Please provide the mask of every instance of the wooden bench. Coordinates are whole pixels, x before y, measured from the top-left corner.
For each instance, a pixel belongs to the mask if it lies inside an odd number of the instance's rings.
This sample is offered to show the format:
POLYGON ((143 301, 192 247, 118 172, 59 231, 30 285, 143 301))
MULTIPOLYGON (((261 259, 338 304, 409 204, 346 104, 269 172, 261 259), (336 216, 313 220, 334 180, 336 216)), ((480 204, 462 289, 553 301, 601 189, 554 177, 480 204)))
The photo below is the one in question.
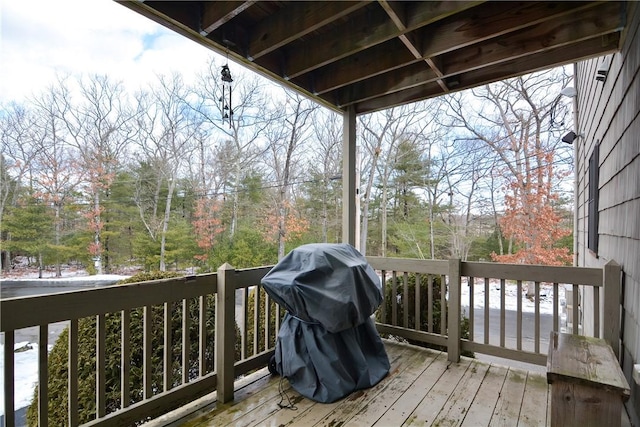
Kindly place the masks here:
POLYGON ((552 332, 549 347, 547 363, 547 381, 551 386, 551 426, 574 426, 578 427, 601 426, 620 426, 623 403, 630 397, 630 389, 627 381, 611 348, 604 339, 562 333, 552 332))

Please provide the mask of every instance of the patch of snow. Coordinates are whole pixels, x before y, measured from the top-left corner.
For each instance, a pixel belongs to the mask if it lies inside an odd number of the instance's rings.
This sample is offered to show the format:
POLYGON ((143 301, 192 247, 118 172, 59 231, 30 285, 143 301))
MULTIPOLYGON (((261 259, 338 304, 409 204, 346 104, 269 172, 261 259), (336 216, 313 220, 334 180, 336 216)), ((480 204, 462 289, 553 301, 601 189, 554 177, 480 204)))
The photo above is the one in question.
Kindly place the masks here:
MULTIPOLYGON (((15 410, 28 406, 32 399, 34 390, 38 380, 38 343, 21 342, 15 344, 15 349, 29 347, 31 349, 24 351, 14 352, 14 390, 15 402, 14 404, 15 410)), ((3 391, 4 389, 4 357, 0 357, 0 382, 3 391)), ((4 399, 0 399, 0 415, 5 414, 4 405, 4 399)), ((0 354, 4 355, 4 344, 0 343, 0 354)), ((49 351, 52 347, 53 346, 49 346, 49 351)))

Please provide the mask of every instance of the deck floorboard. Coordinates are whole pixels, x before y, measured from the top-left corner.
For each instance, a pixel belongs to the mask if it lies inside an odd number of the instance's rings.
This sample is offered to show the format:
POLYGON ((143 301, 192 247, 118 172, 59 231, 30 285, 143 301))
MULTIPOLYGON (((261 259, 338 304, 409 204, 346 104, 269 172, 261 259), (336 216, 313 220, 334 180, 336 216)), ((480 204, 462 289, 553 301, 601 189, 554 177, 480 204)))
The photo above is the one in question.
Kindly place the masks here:
POLYGON ((328 404, 317 403, 302 396, 292 389, 287 381, 276 377, 268 377, 264 371, 254 374, 263 376, 249 392, 237 391, 235 401, 227 405, 216 404, 211 411, 185 423, 190 427, 239 426, 396 426, 404 425, 439 426, 531 426, 548 425, 548 386, 544 374, 491 364, 464 357, 457 363, 448 362, 446 353, 384 340, 391 364, 390 374, 372 388, 355 392, 340 401, 328 404), (295 410, 280 407, 277 403, 288 403, 281 389, 295 406, 295 410))

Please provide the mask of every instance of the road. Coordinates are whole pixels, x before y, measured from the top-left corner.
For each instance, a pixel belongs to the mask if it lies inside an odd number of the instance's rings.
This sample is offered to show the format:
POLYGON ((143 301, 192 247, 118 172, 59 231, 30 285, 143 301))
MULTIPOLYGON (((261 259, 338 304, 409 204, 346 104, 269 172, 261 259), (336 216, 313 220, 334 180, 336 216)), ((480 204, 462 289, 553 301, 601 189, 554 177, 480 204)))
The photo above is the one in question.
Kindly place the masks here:
MULTIPOLYGON (((522 349, 533 352, 535 349, 535 317, 534 313, 528 312, 522 312, 522 349)), ((517 345, 517 312, 513 310, 505 310, 505 343, 506 347, 515 349, 517 345)), ((553 316, 550 314, 540 314, 540 351, 546 354, 548 346, 550 333, 553 327, 553 316)), ((489 344, 494 345, 500 345, 500 309, 489 309, 489 344)), ((515 367, 542 372, 546 372, 546 367, 497 358, 480 354, 476 354, 476 358, 480 360, 494 362, 515 367)), ((484 340, 484 309, 478 308, 474 308, 474 341, 482 343, 484 340)), ((465 312, 468 317, 468 307, 464 307, 465 312)))

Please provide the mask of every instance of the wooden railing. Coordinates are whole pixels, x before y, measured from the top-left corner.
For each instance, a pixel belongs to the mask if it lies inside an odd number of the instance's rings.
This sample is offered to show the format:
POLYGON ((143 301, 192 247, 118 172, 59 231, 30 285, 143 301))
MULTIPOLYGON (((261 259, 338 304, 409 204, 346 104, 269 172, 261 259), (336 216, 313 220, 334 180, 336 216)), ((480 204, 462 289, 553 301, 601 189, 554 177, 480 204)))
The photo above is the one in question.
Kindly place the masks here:
MULTIPOLYGON (((603 268, 561 267, 450 261, 431 261, 369 257, 369 262, 378 271, 386 285, 384 291, 397 297, 390 299, 392 313, 379 316, 377 326, 380 332, 405 339, 447 348, 450 360, 457 360, 461 352, 473 352, 541 365, 546 365, 548 341, 551 331, 562 331, 577 334, 592 331, 592 336, 604 338, 619 356, 620 324, 620 268, 613 260, 603 268), (441 325, 434 325, 431 319, 432 314, 434 286, 440 287, 441 325), (420 283, 425 276, 428 284, 414 288, 415 295, 408 295, 408 282, 420 283), (583 310, 586 306, 590 308, 592 324, 583 326, 583 310), (515 307, 506 307, 506 294, 511 290, 513 295, 510 299, 515 301, 515 307), (540 309, 543 297, 547 301, 545 305, 551 308, 551 313, 545 313, 540 309), (416 320, 409 325, 408 319, 420 319, 422 315, 430 319, 425 323, 416 320), (498 304, 491 305, 493 290, 497 293, 498 304), (426 293, 426 308, 418 303, 426 293), (563 311, 570 316, 565 323, 561 322, 563 311), (591 296, 591 301, 579 301, 587 295, 591 296), (461 330, 467 321, 468 331, 461 330), (564 299, 564 294, 572 296, 568 301, 564 299), (396 315, 400 310, 403 315, 401 319, 396 315), (448 295, 445 303, 445 288, 448 295)), ((384 304, 381 310, 389 310, 384 304)))
MULTIPOLYGON (((225 263, 216 274, 211 274, 40 296, 4 299, 0 312, 0 329, 4 336, 4 388, 5 426, 15 426, 14 403, 14 352, 15 332, 21 328, 36 327, 40 332, 38 364, 38 425, 48 426, 48 325, 63 321, 69 324, 67 366, 69 382, 67 411, 69 425, 78 425, 78 395, 79 325, 85 317, 95 320, 95 415, 83 425, 129 425, 158 415, 216 390, 218 402, 227 402, 233 399, 234 378, 266 365, 271 357, 283 312, 270 300, 258 283, 271 267, 236 270, 225 263), (142 371, 143 381, 140 391, 131 389, 132 317, 142 317, 142 365, 134 368, 142 371), (107 407, 106 372, 107 359, 119 352, 120 376, 117 407, 107 407), (118 349, 107 347, 108 317, 119 316, 118 349), (152 358, 154 333, 162 335, 162 380, 157 379, 158 361, 152 358), (172 315, 177 306, 181 309, 180 339, 173 343, 172 315), (153 318, 162 312, 161 331, 154 330, 153 318), (174 372, 176 350, 180 355, 178 372, 174 372), (215 332, 215 344, 208 338, 213 328, 215 332), (198 351, 191 351, 193 338, 198 351)), ((541 290, 549 291, 553 307, 551 330, 561 329, 561 290, 568 283, 573 291, 573 325, 581 324, 578 288, 592 287, 594 313, 605 312, 606 316, 594 316, 594 335, 604 337, 615 350, 619 347, 620 269, 614 262, 601 269, 513 265, 463 262, 458 260, 434 261, 369 257, 369 262, 380 273, 386 293, 397 295, 379 308, 377 327, 380 332, 412 341, 446 348, 450 360, 457 361, 463 351, 481 353, 544 365, 546 358, 545 338, 549 333, 541 320, 545 315, 540 309, 541 290), (512 314, 505 306, 505 292, 514 286, 519 302, 512 314), (523 308, 522 290, 530 285, 534 310, 530 313, 523 308), (501 306, 491 308, 489 296, 492 286, 499 289, 501 306), (508 333, 509 313, 515 316, 516 339, 511 340, 508 333), (413 304, 409 307, 410 276, 417 283, 426 285, 413 286, 413 304), (523 334, 533 329, 532 348, 528 348, 523 334), (460 320, 465 316, 469 318, 466 338, 460 320), (476 287, 485 292, 480 300, 474 295, 476 287), (492 321, 492 313, 497 313, 497 326, 492 321), (524 320, 524 316, 532 316, 532 325, 524 320), (434 295, 439 295, 439 304, 433 304, 434 295), (439 305, 439 313, 432 308, 439 305)))

